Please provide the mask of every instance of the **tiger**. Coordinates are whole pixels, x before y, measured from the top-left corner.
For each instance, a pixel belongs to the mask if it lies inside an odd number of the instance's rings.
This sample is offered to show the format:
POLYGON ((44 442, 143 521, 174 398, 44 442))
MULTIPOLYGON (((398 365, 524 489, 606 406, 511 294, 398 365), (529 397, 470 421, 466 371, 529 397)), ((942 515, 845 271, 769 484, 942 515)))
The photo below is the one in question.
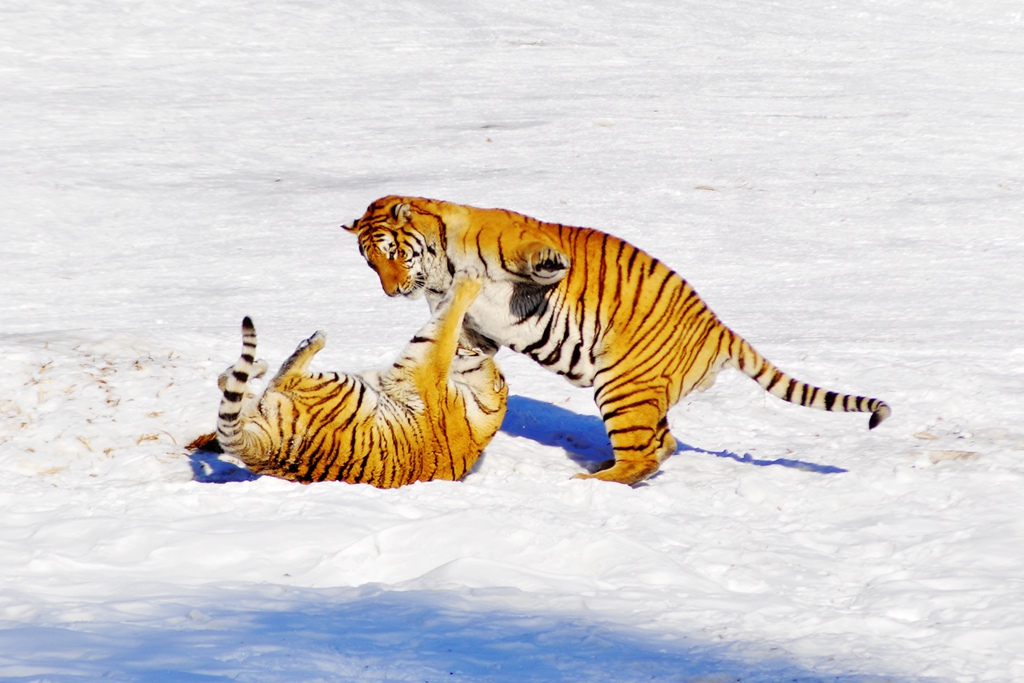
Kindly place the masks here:
POLYGON ((450 290, 439 302, 430 321, 410 341, 398 360, 387 369, 356 374, 315 373, 308 370, 313 356, 325 346, 325 335, 319 331, 300 343, 257 399, 248 382, 265 374, 267 362, 255 360, 257 337, 250 317, 242 321, 242 350, 239 359, 217 379, 222 394, 217 421, 217 440, 223 452, 241 459, 253 472, 303 483, 333 480, 393 488, 419 481, 461 479, 473 466, 502 423, 506 409, 508 389, 497 363, 488 354, 458 345, 463 318, 481 288, 481 274, 465 270, 452 275, 450 290))
POLYGON ((667 423, 668 410, 691 391, 709 389, 724 366, 740 370, 772 395, 795 404, 828 411, 871 413, 869 428, 875 428, 892 414, 885 401, 823 390, 800 381, 781 371, 719 320, 688 282, 666 265, 622 239, 594 229, 545 222, 505 209, 486 209, 426 198, 386 196, 371 203, 363 216, 341 227, 358 238, 358 249, 389 297, 425 298, 432 310, 441 302, 459 268, 475 267, 484 274, 483 288, 465 316, 464 335, 475 346, 493 355, 502 345, 525 355, 579 387, 591 387, 615 456, 609 467, 574 476, 634 485, 652 476, 678 447, 667 423))

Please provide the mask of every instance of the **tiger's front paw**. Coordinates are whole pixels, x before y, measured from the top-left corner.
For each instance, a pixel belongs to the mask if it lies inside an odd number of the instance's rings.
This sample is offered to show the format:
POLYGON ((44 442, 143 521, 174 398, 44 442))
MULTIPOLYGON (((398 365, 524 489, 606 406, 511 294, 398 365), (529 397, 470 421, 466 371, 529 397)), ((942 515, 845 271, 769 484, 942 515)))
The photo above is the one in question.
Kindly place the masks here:
POLYGON ((552 247, 545 245, 536 245, 536 247, 528 253, 526 260, 527 270, 526 274, 536 283, 542 285, 551 285, 563 279, 568 272, 570 264, 569 258, 562 252, 552 247))
POLYGON ((297 348, 295 352, 306 351, 315 354, 325 346, 326 340, 326 336, 323 331, 317 331, 308 338, 302 341, 297 348))
POLYGON ((475 358, 484 355, 481 349, 474 347, 467 347, 460 343, 456 349, 456 357, 461 358, 475 358))
POLYGON ((453 289, 464 291, 472 296, 478 294, 484 279, 483 273, 476 267, 470 266, 456 271, 453 277, 453 289))
POLYGON ((264 359, 257 359, 254 363, 252 373, 250 379, 260 379, 265 375, 269 367, 267 361, 264 359))
POLYGON ((456 271, 453 277, 456 282, 474 281, 479 282, 483 280, 483 273, 478 267, 470 265, 471 266, 466 266, 456 271))

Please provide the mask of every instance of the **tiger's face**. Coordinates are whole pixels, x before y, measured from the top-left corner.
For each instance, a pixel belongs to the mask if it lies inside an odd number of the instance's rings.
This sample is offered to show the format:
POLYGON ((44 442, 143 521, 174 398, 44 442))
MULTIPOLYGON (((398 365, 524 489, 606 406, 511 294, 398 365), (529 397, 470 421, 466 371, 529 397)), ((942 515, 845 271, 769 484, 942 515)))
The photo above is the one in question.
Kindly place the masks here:
POLYGON ((402 296, 417 298, 422 294, 425 281, 422 265, 422 252, 417 245, 408 243, 396 232, 385 229, 377 229, 359 238, 360 251, 372 270, 377 273, 384 291, 389 297, 402 296))
POLYGON ((385 198, 372 204, 364 216, 343 228, 357 235, 360 252, 372 270, 377 273, 383 290, 389 297, 402 296, 415 299, 427 291, 444 292, 450 285, 451 276, 437 238, 422 229, 411 210, 408 204, 385 198))

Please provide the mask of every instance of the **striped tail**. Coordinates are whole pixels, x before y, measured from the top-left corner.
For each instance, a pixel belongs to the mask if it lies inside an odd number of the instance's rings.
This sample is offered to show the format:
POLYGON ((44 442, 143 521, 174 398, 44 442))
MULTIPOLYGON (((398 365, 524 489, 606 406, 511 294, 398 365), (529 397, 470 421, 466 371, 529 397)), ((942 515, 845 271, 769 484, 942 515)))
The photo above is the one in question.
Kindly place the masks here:
POLYGON ((807 407, 833 412, 870 412, 869 429, 874 429, 892 414, 890 407, 880 399, 849 395, 821 389, 800 381, 783 372, 762 356, 748 343, 736 335, 737 344, 732 344, 733 362, 739 370, 756 381, 765 391, 785 401, 807 407))
POLYGON ((238 453, 244 449, 244 426, 242 416, 243 404, 248 394, 248 382, 251 377, 260 375, 265 369, 265 363, 255 361, 256 345, 257 341, 256 332, 250 318, 246 316, 242 322, 242 352, 237 362, 221 376, 218 383, 223 395, 218 414, 217 427, 218 440, 224 451, 230 453, 238 453))

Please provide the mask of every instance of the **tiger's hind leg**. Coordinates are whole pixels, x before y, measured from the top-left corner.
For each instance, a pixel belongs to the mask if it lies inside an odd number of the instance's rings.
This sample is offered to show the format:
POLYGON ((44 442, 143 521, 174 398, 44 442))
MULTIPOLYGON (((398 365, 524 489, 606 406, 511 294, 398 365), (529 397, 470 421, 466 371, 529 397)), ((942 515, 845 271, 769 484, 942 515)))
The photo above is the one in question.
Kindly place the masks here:
POLYGON ((312 358, 325 346, 326 338, 322 331, 318 331, 300 343, 292 354, 284 362, 270 384, 271 389, 276 386, 290 376, 297 375, 306 376, 312 358))
POLYGON ((577 474, 574 478, 595 479, 632 485, 637 484, 657 472, 662 462, 677 451, 677 443, 668 428, 667 418, 668 404, 664 390, 654 387, 646 389, 633 392, 619 400, 611 399, 602 400, 602 390, 597 390, 597 399, 603 415, 605 426, 613 447, 615 459, 611 467, 589 474, 577 474))

